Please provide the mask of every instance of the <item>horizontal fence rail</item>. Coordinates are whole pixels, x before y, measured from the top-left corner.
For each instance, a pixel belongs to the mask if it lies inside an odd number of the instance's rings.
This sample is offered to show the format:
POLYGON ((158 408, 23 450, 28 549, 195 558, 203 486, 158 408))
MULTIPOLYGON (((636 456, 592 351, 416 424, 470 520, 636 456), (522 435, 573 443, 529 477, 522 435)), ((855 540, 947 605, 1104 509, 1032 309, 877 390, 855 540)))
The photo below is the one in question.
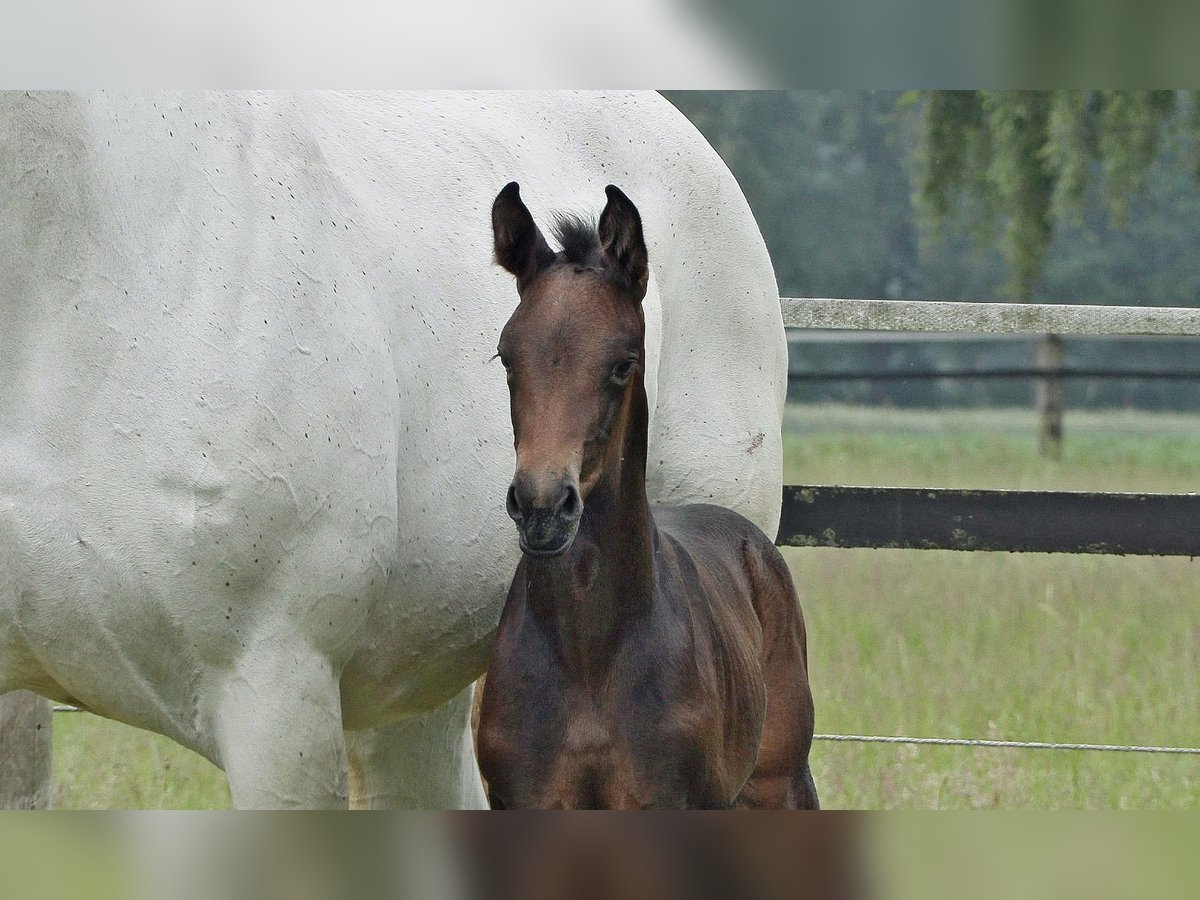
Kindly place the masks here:
POLYGON ((867 735, 829 734, 813 734, 814 740, 841 742, 977 747, 984 748, 1121 752, 1200 755, 1200 748, 1167 746, 1106 744, 982 739, 969 739, 867 735))
POLYGON ((1148 494, 785 485, 778 545, 805 547, 878 548, 1180 556, 1200 556, 1200 494, 1148 494))
POLYGON ((1149 335, 1200 336, 1200 308, 1145 307, 973 302, 798 298, 781 298, 784 322, 787 327, 912 332, 959 332, 1082 335, 1149 335))

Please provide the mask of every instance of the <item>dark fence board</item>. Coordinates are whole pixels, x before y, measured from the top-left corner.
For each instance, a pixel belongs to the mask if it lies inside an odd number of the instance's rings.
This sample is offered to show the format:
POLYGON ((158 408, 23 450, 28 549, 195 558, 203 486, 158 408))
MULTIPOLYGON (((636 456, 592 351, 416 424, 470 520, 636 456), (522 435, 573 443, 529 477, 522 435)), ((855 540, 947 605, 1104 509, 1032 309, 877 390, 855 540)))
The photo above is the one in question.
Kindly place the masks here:
POLYGON ((813 547, 934 549, 1181 556, 1200 556, 1200 494, 1148 494, 971 490, 881 487, 785 486, 778 545, 813 547))

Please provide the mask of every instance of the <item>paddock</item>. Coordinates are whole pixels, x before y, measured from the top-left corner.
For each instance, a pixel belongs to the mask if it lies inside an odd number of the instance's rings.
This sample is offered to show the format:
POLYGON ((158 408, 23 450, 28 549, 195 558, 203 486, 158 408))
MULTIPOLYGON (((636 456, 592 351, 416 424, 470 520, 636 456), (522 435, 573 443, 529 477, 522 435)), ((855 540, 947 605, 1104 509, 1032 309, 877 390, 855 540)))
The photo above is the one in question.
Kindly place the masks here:
MULTIPOLYGON (((1020 490, 970 489, 963 487, 900 487, 787 484, 778 544, 799 547, 1129 555, 1193 558, 1200 553, 1200 495, 1190 492, 1020 490)), ((1194 309, 1104 306, 783 298, 784 318, 789 327, 886 332, 946 332, 1017 335, 1195 336, 1200 333, 1200 311, 1194 309)), ((1200 752, 1193 736, 1187 746, 1107 741, 1095 735, 1089 740, 1044 739, 1028 735, 929 736, 819 733, 816 740, 915 748, 934 746, 1039 751, 1168 755, 1193 761, 1200 752)), ((1170 373, 1174 377, 1195 378, 1195 373, 1170 373)), ((1044 373, 1046 378, 1062 378, 1064 373, 1044 373)), ((1194 769, 1184 778, 1194 784, 1194 769)))
MULTIPOLYGON (((1185 490, 1196 470, 1194 457, 1176 461, 1161 490, 1137 490, 1150 470, 1098 471, 1092 476, 1044 469, 1039 476, 1062 486, 1073 479, 1089 482, 1083 490, 1016 489, 960 484, 887 486, 876 483, 830 484, 804 477, 804 460, 789 460, 779 545, 796 548, 788 555, 808 614, 815 584, 888 560, 900 561, 874 570, 881 578, 916 572, 927 560, 944 561, 948 576, 938 589, 962 589, 961 606, 989 607, 988 585, 1007 578, 1026 588, 1060 583, 1053 569, 1066 558, 1088 576, 1078 587, 1097 603, 1119 602, 1130 623, 1133 654, 1152 657, 1139 671, 1148 683, 1155 675, 1154 653, 1176 657, 1173 673, 1193 671, 1200 648, 1200 623, 1188 598, 1195 571, 1191 560, 1200 550, 1200 496, 1185 490)), ((1028 715, 1012 717, 1030 730, 1002 727, 983 714, 978 732, 924 732, 917 723, 939 721, 926 707, 953 693, 956 685, 939 684, 921 699, 922 673, 899 671, 919 685, 910 706, 925 710, 893 735, 866 728, 826 730, 821 723, 852 720, 836 707, 840 690, 818 696, 818 731, 814 762, 819 785, 833 773, 820 769, 823 752, 861 744, 860 758, 878 769, 881 783, 914 760, 916 754, 988 754, 1004 776, 1023 769, 1067 772, 1079 784, 1079 755, 1112 758, 1122 768, 1132 759, 1171 760, 1156 776, 1161 792, 1127 796, 1110 793, 1113 806, 1164 805, 1164 797, 1175 797, 1178 805, 1194 805, 1199 789, 1195 683, 1148 684, 1132 693, 1152 694, 1162 723, 1154 734, 1111 733, 1087 722, 1061 721, 1053 734, 1042 730, 1056 717, 1039 696, 1036 677, 1046 672, 1012 671, 1011 695, 1031 707, 1028 715)), ((782 298, 785 322, 794 328, 1080 334, 1200 335, 1200 309, 949 303, 782 298)), ((48 703, 21 701, 13 695, 8 704, 20 703, 28 745, 25 765, 14 775, 10 764, 7 786, 24 779, 26 805, 41 805, 49 799, 48 703)), ((819 643, 835 636, 813 624, 814 689, 821 693, 824 668, 820 661, 834 650, 819 643)), ((923 612, 912 591, 927 587, 914 578, 912 585, 890 584, 900 602, 886 615, 902 620, 905 599, 914 603, 909 612, 923 612)), ((875 688, 885 688, 887 673, 870 672, 870 659, 861 646, 845 658, 861 665, 875 688)), ((1016 614, 1055 619, 1053 592, 1016 614)), ((923 795, 900 791, 887 805, 919 805, 923 795)), ((1003 635, 982 626, 971 635, 981 647, 1003 635)), ((854 805, 872 805, 866 793, 841 792, 854 805)), ((1164 455, 1189 443, 1186 425, 1164 455)), ((1006 805, 966 793, 966 805, 1006 805)), ((937 787, 939 798, 960 788, 944 783, 937 787)), ((1036 791, 1010 805, 1035 805, 1036 791)), ((1061 793, 1043 805, 1072 805, 1061 793)), ((1118 682, 1122 675, 1119 659, 1108 669, 1118 682)), ((1082 620, 1075 624, 1082 642, 1089 635, 1082 620)), ((1105 805, 1093 796, 1079 805, 1105 805)), ((1104 706, 1094 698, 1080 708, 1104 706)))

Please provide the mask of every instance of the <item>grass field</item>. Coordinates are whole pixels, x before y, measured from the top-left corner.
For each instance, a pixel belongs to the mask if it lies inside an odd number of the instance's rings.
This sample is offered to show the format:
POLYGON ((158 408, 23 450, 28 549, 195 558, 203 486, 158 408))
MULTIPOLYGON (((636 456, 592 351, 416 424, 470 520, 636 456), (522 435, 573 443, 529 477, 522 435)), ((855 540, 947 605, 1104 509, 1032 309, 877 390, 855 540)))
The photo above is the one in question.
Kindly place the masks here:
MULTIPOLYGON (((1200 564, 1184 559, 914 551, 787 549, 809 626, 810 664, 820 732, 1200 746, 1200 564)), ((1115 413, 1067 414, 1064 459, 1051 463, 1034 454, 1034 418, 1028 411, 918 412, 830 407, 792 407, 785 424, 786 482, 805 483, 1185 492, 1200 486, 1200 417, 1115 413)), ((816 743, 812 758, 817 785, 826 808, 1200 808, 1200 758, 1189 756, 839 744, 816 743)), ((230 801, 222 773, 168 741, 86 715, 62 714, 55 721, 56 806, 67 807, 225 806, 230 801)))

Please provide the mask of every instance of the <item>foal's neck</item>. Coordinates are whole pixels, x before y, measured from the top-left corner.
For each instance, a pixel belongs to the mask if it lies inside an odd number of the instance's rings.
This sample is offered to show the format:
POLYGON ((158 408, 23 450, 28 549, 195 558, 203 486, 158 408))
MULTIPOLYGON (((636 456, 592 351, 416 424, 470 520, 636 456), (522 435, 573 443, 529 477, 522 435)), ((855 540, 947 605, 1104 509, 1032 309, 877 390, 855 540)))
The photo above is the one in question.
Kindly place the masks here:
POLYGON ((566 662, 586 681, 602 679, 622 632, 651 611, 654 599, 653 553, 657 539, 646 493, 648 406, 641 373, 636 374, 628 408, 611 443, 604 474, 588 495, 574 545, 560 557, 548 560, 528 559, 527 593, 536 613, 555 634, 566 662))

